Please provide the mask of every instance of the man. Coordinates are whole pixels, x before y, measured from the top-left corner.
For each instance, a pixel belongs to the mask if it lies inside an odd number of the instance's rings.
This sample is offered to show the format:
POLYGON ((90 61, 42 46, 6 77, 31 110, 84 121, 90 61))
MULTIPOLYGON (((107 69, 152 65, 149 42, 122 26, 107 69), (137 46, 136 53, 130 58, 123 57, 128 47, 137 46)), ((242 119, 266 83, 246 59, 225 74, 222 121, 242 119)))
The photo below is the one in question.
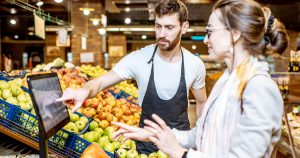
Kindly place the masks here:
MULTIPOLYGON (((137 82, 139 90, 139 103, 142 107, 142 112, 140 122, 140 127, 144 127, 144 120, 153 118, 150 116, 154 113, 160 116, 170 127, 182 130, 189 130, 190 128, 187 111, 188 105, 188 92, 191 88, 196 100, 196 110, 197 118, 199 118, 203 106, 207 98, 205 88, 205 68, 203 62, 188 51, 180 46, 181 36, 187 32, 189 25, 188 20, 188 12, 186 6, 179 0, 164 0, 156 5, 155 11, 156 15, 155 24, 155 30, 157 42, 156 45, 150 45, 131 53, 125 57, 108 73, 87 83, 82 89, 76 90, 67 90, 59 100, 75 99, 76 104, 75 109, 81 105, 86 97, 93 97, 100 91, 125 79, 134 78, 137 82)), ((137 148, 139 152, 148 154, 158 149, 153 144, 142 142, 137 142, 137 148)))

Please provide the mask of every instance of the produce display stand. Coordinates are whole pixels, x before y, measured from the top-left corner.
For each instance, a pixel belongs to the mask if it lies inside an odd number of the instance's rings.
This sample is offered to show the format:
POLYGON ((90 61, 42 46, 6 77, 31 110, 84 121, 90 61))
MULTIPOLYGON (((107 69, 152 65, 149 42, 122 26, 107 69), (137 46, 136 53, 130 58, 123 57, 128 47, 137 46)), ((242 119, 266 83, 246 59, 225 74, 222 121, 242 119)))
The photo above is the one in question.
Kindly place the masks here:
MULTIPOLYGON (((33 140, 22 135, 18 133, 8 129, 1 125, 0 126, 0 132, 14 139, 18 140, 23 143, 35 149, 39 150, 39 144, 33 140)), ((56 157, 61 158, 66 156, 61 155, 50 149, 49 152, 51 156, 52 157, 56 157)))
MULTIPOLYGON (((27 145, 39 150, 39 138, 38 121, 37 117, 29 112, 22 109, 14 105, 8 103, 0 99, 0 132, 4 134, 22 142, 27 145)), ((82 152, 91 144, 85 140, 81 138, 76 134, 67 131, 62 129, 50 138, 48 143, 49 147, 49 153, 58 157, 79 158, 82 152)))
POLYGON ((36 114, 38 118, 39 135, 39 139, 40 157, 47 158, 48 156, 48 139, 54 135, 63 127, 70 122, 70 119, 67 108, 62 102, 58 102, 54 101, 59 97, 62 96, 62 92, 58 77, 56 73, 47 73, 49 74, 31 75, 27 77, 27 81, 31 92, 30 94, 36 114), (49 97, 53 95, 53 97, 49 97))

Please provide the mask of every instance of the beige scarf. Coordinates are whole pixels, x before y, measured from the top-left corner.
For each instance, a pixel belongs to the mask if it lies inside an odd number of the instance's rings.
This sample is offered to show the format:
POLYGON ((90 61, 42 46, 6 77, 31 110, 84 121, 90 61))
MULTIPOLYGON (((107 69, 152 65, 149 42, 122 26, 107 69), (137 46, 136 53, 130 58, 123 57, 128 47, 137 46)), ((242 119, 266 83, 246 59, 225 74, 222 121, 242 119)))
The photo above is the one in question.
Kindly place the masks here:
POLYGON ((242 104, 241 100, 242 94, 248 81, 254 76, 259 74, 268 75, 268 64, 264 62, 259 62, 255 57, 251 57, 245 61, 241 64, 231 73, 227 69, 217 82, 214 87, 208 99, 201 117, 198 124, 200 129, 198 135, 198 139, 200 139, 195 142, 200 142, 199 150, 204 153, 204 158, 227 158, 229 153, 230 141, 235 128, 238 121, 242 113, 242 104))

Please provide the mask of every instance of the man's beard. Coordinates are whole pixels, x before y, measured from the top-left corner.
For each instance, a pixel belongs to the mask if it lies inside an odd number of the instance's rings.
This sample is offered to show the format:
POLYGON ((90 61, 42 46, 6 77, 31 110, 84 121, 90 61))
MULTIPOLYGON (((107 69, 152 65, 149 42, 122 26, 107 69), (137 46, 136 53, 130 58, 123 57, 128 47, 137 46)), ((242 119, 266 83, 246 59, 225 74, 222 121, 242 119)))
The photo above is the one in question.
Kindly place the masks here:
POLYGON ((157 44, 160 49, 164 51, 170 51, 174 49, 176 45, 180 42, 181 36, 181 31, 178 31, 180 32, 176 35, 175 39, 171 42, 167 40, 164 38, 158 38, 157 40, 157 44), (160 41, 165 42, 169 43, 165 45, 163 45, 159 44, 160 41))

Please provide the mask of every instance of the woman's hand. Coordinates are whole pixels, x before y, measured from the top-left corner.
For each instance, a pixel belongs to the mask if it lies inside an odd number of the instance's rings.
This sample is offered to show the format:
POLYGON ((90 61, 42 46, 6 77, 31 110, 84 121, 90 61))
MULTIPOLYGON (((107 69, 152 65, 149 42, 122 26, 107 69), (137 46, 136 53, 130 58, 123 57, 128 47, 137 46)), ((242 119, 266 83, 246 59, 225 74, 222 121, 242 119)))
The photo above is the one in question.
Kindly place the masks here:
POLYGON ((145 129, 153 133, 153 135, 149 137, 149 140, 155 144, 159 149, 168 155, 172 158, 181 158, 186 149, 182 148, 179 144, 173 132, 172 131, 160 117, 155 114, 153 114, 152 117, 153 118, 155 122, 148 120, 146 120, 144 121, 145 125, 144 129, 145 129))
POLYGON ((113 125, 120 127, 120 129, 114 133, 113 138, 113 139, 117 140, 122 136, 124 136, 124 140, 123 138, 122 142, 122 144, 125 140, 130 139, 141 141, 149 141, 149 137, 154 135, 152 133, 142 128, 131 126, 128 125, 123 123, 116 122, 112 122, 113 125))

